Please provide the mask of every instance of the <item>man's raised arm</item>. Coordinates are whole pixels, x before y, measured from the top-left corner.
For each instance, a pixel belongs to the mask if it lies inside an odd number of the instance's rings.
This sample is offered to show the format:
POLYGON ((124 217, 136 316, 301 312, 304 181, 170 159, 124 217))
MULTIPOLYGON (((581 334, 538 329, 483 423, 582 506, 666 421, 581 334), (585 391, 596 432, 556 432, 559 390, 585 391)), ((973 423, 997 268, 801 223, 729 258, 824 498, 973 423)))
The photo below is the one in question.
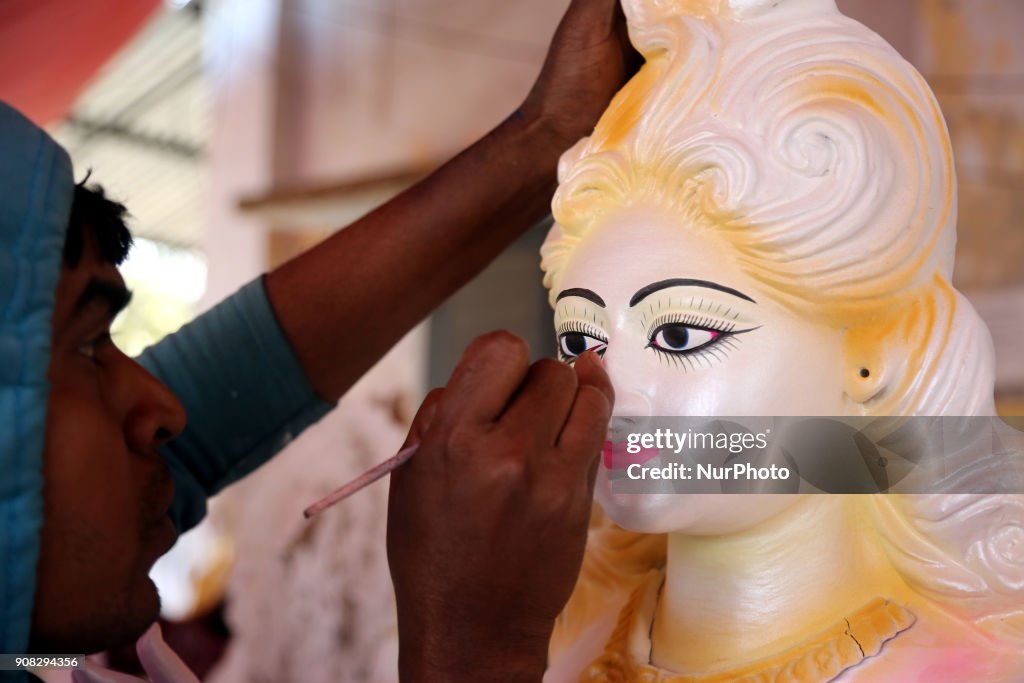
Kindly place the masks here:
POLYGON ((419 321, 480 271, 523 232, 547 213, 556 182, 556 166, 561 153, 591 131, 612 97, 640 61, 627 40, 625 21, 616 0, 573 0, 560 25, 539 78, 521 107, 490 133, 420 183, 342 231, 267 275, 265 282, 270 303, 313 388, 322 399, 333 402, 419 321))

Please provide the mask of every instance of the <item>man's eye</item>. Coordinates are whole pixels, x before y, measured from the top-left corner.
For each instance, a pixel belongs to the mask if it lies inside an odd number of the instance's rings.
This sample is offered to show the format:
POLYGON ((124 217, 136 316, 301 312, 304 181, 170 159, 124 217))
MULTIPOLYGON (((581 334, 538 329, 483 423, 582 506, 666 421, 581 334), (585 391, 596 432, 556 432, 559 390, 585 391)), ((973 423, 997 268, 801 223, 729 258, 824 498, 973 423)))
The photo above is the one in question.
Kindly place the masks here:
POLYGON ((81 354, 91 359, 95 357, 96 348, 97 340, 91 340, 80 345, 77 350, 81 354))
POLYGON ((95 359, 97 351, 104 343, 111 341, 110 334, 104 334, 100 336, 89 340, 83 343, 78 347, 77 351, 88 358, 95 359))
POLYGON ((692 327, 681 324, 667 324, 658 328, 650 339, 650 346, 671 353, 684 353, 697 350, 715 342, 722 334, 717 331, 692 327))
POLYGON ((583 354, 587 351, 593 351, 602 356, 607 346, 607 341, 583 333, 575 332, 567 332, 560 335, 559 340, 560 348, 562 353, 566 358, 571 359, 583 354))

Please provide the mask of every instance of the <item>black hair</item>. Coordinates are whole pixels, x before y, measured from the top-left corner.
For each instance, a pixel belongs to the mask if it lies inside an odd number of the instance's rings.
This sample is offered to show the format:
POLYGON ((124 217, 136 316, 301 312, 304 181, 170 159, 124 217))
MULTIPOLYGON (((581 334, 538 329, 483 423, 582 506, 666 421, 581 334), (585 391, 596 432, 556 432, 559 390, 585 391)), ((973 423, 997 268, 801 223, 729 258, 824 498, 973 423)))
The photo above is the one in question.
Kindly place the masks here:
POLYGON ((120 265, 126 258, 133 242, 132 237, 125 222, 128 213, 125 206, 107 197, 103 188, 95 184, 87 187, 85 183, 90 179, 88 173, 86 178, 74 186, 74 194, 63 253, 64 263, 71 268, 75 268, 81 260, 85 241, 85 230, 89 229, 98 241, 102 258, 113 265, 120 265))

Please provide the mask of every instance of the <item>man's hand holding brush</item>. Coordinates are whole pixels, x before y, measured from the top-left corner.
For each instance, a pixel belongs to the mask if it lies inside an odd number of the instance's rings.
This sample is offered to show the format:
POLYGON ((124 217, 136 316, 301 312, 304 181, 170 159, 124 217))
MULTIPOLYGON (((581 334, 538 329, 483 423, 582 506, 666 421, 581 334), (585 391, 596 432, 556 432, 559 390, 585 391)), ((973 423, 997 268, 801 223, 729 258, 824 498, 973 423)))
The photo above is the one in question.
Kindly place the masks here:
POLYGON ((594 480, 614 401, 612 387, 599 359, 592 352, 580 357, 574 368, 550 359, 530 365, 526 344, 509 333, 493 333, 477 339, 467 349, 446 388, 432 391, 413 422, 406 445, 420 444, 415 456, 392 474, 388 520, 388 555, 396 592, 401 649, 399 664, 402 681, 539 681, 544 670, 547 645, 555 619, 572 591, 581 564, 592 500, 594 480))

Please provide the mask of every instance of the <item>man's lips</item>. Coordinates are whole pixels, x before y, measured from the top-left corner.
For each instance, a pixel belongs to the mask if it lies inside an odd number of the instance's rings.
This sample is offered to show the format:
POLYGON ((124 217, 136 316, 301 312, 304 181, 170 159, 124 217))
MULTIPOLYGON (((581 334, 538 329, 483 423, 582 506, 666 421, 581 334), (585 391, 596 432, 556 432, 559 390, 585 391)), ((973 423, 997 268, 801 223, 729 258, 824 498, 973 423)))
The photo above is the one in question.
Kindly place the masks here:
POLYGON ((603 451, 603 461, 606 468, 613 470, 623 470, 634 464, 643 464, 660 454, 660 450, 656 448, 642 448, 636 453, 627 452, 628 443, 624 441, 605 441, 603 451))
POLYGON ((165 515, 158 526, 158 536, 163 553, 167 551, 174 545, 178 537, 178 532, 176 527, 170 517, 165 515))
POLYGON ((153 494, 154 498, 160 501, 157 505, 152 517, 147 525, 145 536, 147 544, 151 542, 159 551, 160 556, 169 550, 177 540, 178 534, 177 529, 169 514, 174 499, 175 491, 174 483, 168 472, 161 480, 152 484, 152 488, 158 490, 160 494, 153 494))
POLYGON ((167 553, 176 542, 178 537, 178 532, 176 526, 168 515, 163 515, 160 519, 147 525, 143 531, 141 537, 142 548, 149 563, 146 567, 147 572, 158 558, 167 553))

